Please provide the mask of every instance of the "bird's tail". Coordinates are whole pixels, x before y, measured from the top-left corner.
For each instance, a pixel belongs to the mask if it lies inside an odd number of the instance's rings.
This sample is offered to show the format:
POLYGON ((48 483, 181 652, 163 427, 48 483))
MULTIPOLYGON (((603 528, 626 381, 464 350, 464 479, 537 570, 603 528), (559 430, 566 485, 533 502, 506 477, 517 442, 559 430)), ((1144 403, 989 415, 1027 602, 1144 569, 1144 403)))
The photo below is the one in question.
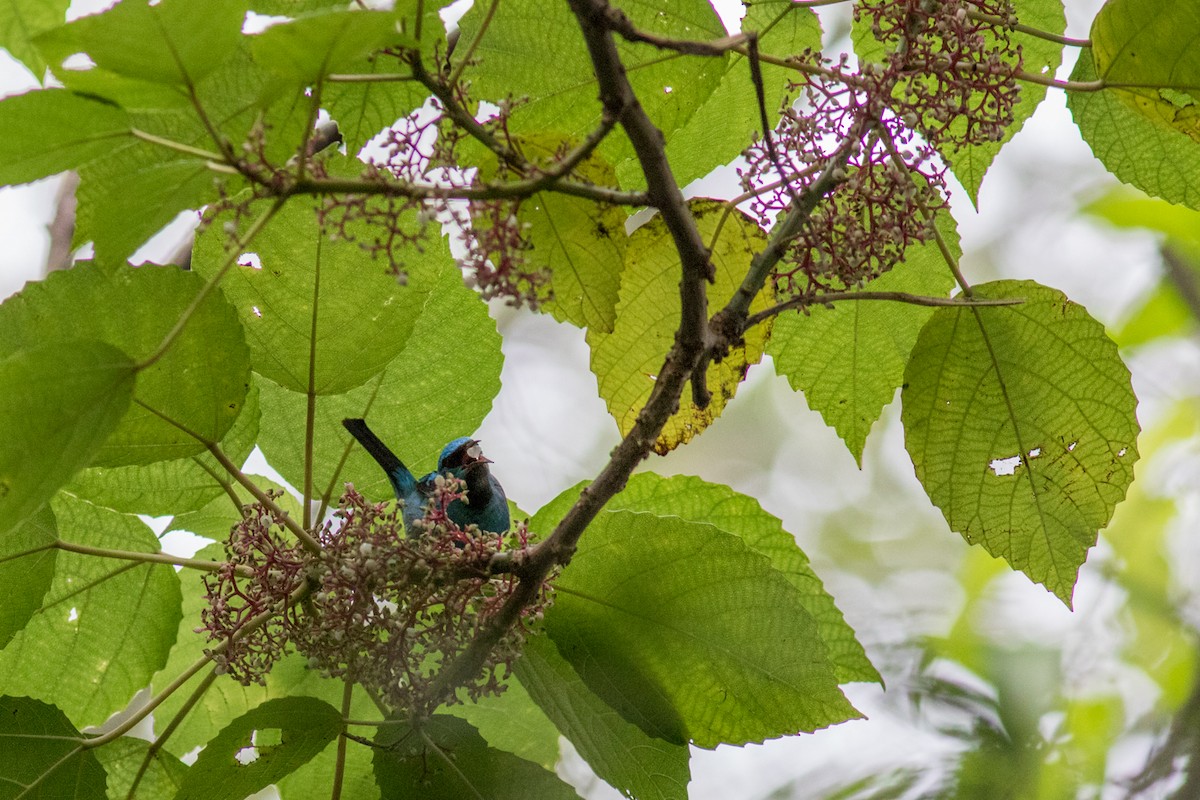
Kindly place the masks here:
POLYGON ((406 466, 370 429, 363 419, 355 419, 347 418, 342 421, 343 426, 364 448, 385 471, 400 497, 414 490, 416 483, 415 478, 406 466))

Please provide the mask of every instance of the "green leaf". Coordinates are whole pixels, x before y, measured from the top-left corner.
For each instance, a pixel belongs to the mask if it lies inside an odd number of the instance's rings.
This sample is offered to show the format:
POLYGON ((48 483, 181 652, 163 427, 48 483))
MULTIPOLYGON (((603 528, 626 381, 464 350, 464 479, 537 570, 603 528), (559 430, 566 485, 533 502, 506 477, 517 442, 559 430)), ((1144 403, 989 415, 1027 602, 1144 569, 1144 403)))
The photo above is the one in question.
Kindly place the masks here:
MULTIPOLYGON (((0 683, 7 691, 55 701, 76 725, 98 725, 123 708, 165 662, 181 617, 179 580, 172 566, 64 552, 58 556, 54 579, 39 612, 0 654, 0 683)), ((52 503, 62 540, 94 548, 151 553, 160 551, 153 533, 136 517, 114 513, 62 494, 52 503)))
MULTIPOLYGON (((428 293, 429 274, 439 266, 443 248, 431 248, 423 255, 414 248, 406 261, 411 285, 401 285, 382 262, 367 258, 360 243, 345 236, 364 232, 364 226, 348 224, 336 236, 322 228, 312 206, 296 200, 277 213, 222 282, 222 291, 237 311, 245 330, 255 371, 294 391, 336 395, 363 384, 381 371, 403 349, 428 293)), ((194 270, 212 279, 227 259, 226 237, 219 224, 212 225, 197 239, 193 259, 194 270)))
MULTIPOLYGON (((0 340, 9 357, 0 362, 0 443, 0 510, 1 530, 16 525, 37 511, 62 485, 95 457, 118 426, 134 394, 135 368, 127 355, 109 344, 91 341, 52 341, 42 344, 36 336, 28 345, 16 342, 0 321, 0 340)), ((13 305, 13 297, 0 306, 0 320, 13 305)), ((66 334, 76 333, 69 322, 66 334)))
POLYGON ((485 696, 477 700, 444 707, 444 713, 463 719, 473 726, 491 747, 508 752, 548 769, 553 769, 559 758, 558 736, 560 731, 534 701, 521 683, 509 679, 502 694, 485 696))
POLYGON ((377 736, 374 757, 375 774, 385 800, 397 800, 420 797, 424 800, 458 800, 465 797, 484 797, 490 800, 525 800, 532 797, 541 800, 576 800, 576 793, 552 772, 507 752, 490 747, 470 724, 455 717, 435 715, 417 731, 407 725, 382 726, 377 736))
MULTIPOLYGON (((1200 210, 1200 129, 1196 126, 1192 101, 1181 101, 1181 93, 1166 93, 1147 88, 1134 95, 1133 90, 1107 89, 1100 91, 1068 92, 1067 102, 1080 133, 1098 160, 1119 179, 1155 196, 1200 210)), ((1097 71, 1089 50, 1083 50, 1071 76, 1072 81, 1089 82, 1097 80, 1097 71)))
POLYGON ((70 0, 11 0, 0 7, 0 46, 7 50, 13 57, 24 64, 40 83, 45 72, 46 63, 31 40, 39 34, 63 23, 70 0))
MULTIPOLYGON (((1196 38, 1200 33, 1200 7, 1186 3, 1181 4, 1167 0, 1108 0, 1094 18, 1091 31, 1092 53, 1099 77, 1109 84, 1133 84, 1140 87, 1174 88, 1193 95, 1200 91, 1200 55, 1194 48, 1196 38)), ((1161 92, 1148 92, 1141 97, 1171 103, 1161 92)), ((1125 93, 1125 98, 1138 108, 1148 110, 1143 101, 1125 93)))
MULTIPOLYGON (((825 645, 840 682, 860 681, 881 682, 880 677, 817 575, 813 571, 806 555, 797 545, 794 536, 784 529, 781 520, 765 511, 754 498, 692 476, 661 477, 652 473, 640 473, 632 476, 625 489, 605 506, 612 510, 623 509, 678 517, 689 522, 709 524, 737 536, 752 549, 770 559, 772 566, 786 578, 799 593, 800 602, 816 621, 821 640, 825 645)), ((578 496, 576 491, 567 495, 572 502, 578 496)))
MULTIPOLYGON (((508 130, 517 135, 552 130, 580 139, 598 126, 602 111, 591 63, 577 21, 566 4, 529 0, 507 0, 499 4, 475 53, 481 64, 467 69, 463 76, 471 82, 474 98, 497 101, 510 97, 525 98, 509 120, 508 130)), ((618 40, 617 46, 638 100, 668 141, 721 82, 726 66, 725 58, 664 56, 658 48, 618 40)), ((719 39, 727 34, 707 0, 665 0, 655 3, 624 3, 621 8, 637 27, 654 35, 680 39, 719 39)), ((615 131, 601 146, 600 151, 615 167, 623 185, 644 185, 644 179, 627 138, 615 131)), ((460 44, 475 40, 490 4, 478 3, 462 18, 460 44)), ((736 156, 736 151, 723 156, 726 162, 736 156)))
POLYGON ((908 450, 920 480, 953 529, 1026 574, 1070 605, 1078 570, 1132 480, 1138 430, 1130 374, 1099 323, 1057 291, 1032 282, 1000 281, 975 287, 976 297, 1020 297, 1025 302, 1014 306, 938 309, 922 331, 905 374, 902 416, 908 450))
POLYGON ((31 797, 59 800, 94 800, 105 795, 106 775, 94 752, 81 747, 82 736, 58 708, 27 697, 1 696, 0 701, 0 797, 5 799, 31 797), (36 786, 36 794, 28 794, 22 788, 36 786))
POLYGON ((80 96, 63 89, 34 90, 0 100, 0 183, 21 184, 69 170, 111 153, 115 142, 131 137, 131 124, 125 111, 113 104, 80 96))
POLYGON ((537 636, 526 642, 523 656, 514 667, 517 677, 533 698, 599 776, 623 794, 643 800, 686 800, 690 776, 688 747, 653 737, 626 719, 589 689, 580 677, 546 636, 537 636))
POLYGON ((208 0, 200 4, 186 0, 163 0, 152 5, 140 2, 122 2, 100 14, 86 16, 36 37, 38 44, 53 69, 59 71, 64 57, 77 53, 86 53, 97 66, 111 72, 150 82, 190 86, 219 67, 239 46, 247 4, 242 0, 208 0))
MULTIPOLYGON (((322 103, 339 126, 339 130, 347 144, 349 153, 353 155, 373 137, 422 106, 430 94, 425 87, 411 80, 395 81, 362 81, 328 82, 323 85, 321 99, 322 103)), ((378 54, 347 65, 344 72, 361 75, 378 74, 394 75, 412 71, 400 58, 384 54, 378 54)))
MULTIPOLYGON (((774 361, 776 372, 786 378, 793 389, 804 392, 806 400, 840 436, 861 467, 863 449, 870 429, 903 381, 905 367, 920 330, 934 312, 931 308, 901 303, 849 300, 832 307, 813 307, 807 314, 787 313, 777 316, 767 350, 774 361)), ((863 287, 863 291, 891 291, 946 297, 954 285, 954 278, 936 242, 910 247, 901 263, 863 287)), ((939 219, 939 231, 954 255, 960 252, 953 220, 944 214, 939 219)))
POLYGON ((556 580, 557 602, 545 615, 546 632, 592 691, 649 734, 673 743, 711 748, 723 743, 740 744, 821 728, 859 716, 842 694, 814 619, 805 608, 798 591, 764 556, 749 549, 739 538, 710 525, 626 511, 603 512, 590 526, 569 568, 556 580))
MULTIPOLYGON (((557 320, 610 333, 614 322, 627 239, 624 227, 627 214, 619 208, 555 192, 540 192, 520 204, 518 218, 532 247, 527 256, 528 269, 548 271, 548 279, 540 306, 557 320)), ((616 177, 611 165, 594 154, 572 173, 583 180, 598 185, 615 185, 616 177)), ((522 148, 527 158, 552 165, 554 157, 563 143, 558 137, 544 136, 522 139, 522 148)))
POLYGON ((274 25, 253 39, 255 60, 276 72, 300 83, 314 83, 326 75, 345 71, 370 53, 386 48, 416 48, 416 39, 398 32, 395 14, 385 11, 365 11, 356 9, 318 12, 287 23, 274 25))
MULTIPOLYGON (((1012 110, 1013 122, 1006 128, 1002 139, 964 148, 950 147, 944 153, 955 174, 977 207, 979 189, 988 169, 1003 146, 1018 133, 1046 96, 1047 87, 1024 80, 1020 85, 1020 96, 1012 110)), ((1010 38, 1012 45, 1021 47, 1021 69, 1026 72, 1053 79, 1062 61, 1063 45, 1038 36, 1012 31, 1010 38)), ((1036 29, 1059 35, 1064 34, 1066 23, 1062 0, 1016 0, 1013 5, 1018 22, 1036 29)))
POLYGON ((206 745, 185 778, 176 800, 217 800, 221 798, 241 798, 258 791, 286 776, 321 752, 342 730, 341 714, 332 705, 313 698, 292 697, 270 700, 234 720, 206 745))
MULTIPOLYGON (((360 447, 352 447, 352 440, 340 424, 344 417, 365 417, 379 436, 418 474, 433 467, 445 442, 473 432, 486 416, 499 389, 503 359, 496 327, 479 295, 464 286, 457 266, 447 265, 439 270, 436 283, 403 351, 391 362, 382 376, 343 395, 317 397, 313 443, 313 483, 319 496, 337 499, 347 479, 368 496, 386 498, 394 496, 384 473, 360 447)), ((293 485, 304 486, 305 396, 259 378, 264 419, 259 444, 270 463, 293 485)))
MULTIPOLYGON (((220 542, 227 541, 233 526, 243 519, 243 506, 259 502, 243 485, 231 481, 227 491, 214 498, 197 510, 183 513, 172 518, 164 532, 183 530, 220 542)), ((283 492, 274 502, 294 519, 302 518, 300 501, 294 496, 287 492, 283 485, 265 477, 249 474, 249 478, 262 490, 283 492)))
MULTIPOLYGON (((665 356, 673 343, 681 316, 679 290, 679 257, 672 237, 658 215, 630 235, 622 277, 616 321, 610 334, 591 328, 586 336, 591 352, 591 371, 597 376, 600 392, 623 435, 629 432, 652 391, 665 356)), ((710 365, 706 381, 713 398, 704 410, 693 405, 690 389, 685 387, 678 412, 668 421, 654 446, 661 455, 690 440, 712 423, 735 393, 749 366, 760 361, 770 326, 757 326, 746 332, 744 342, 730 351, 721 362, 710 365)), ((754 254, 765 245, 766 239, 760 228, 736 209, 726 218, 710 253, 716 276, 708 289, 709 307, 718 308, 727 302, 740 284, 754 254)), ((703 241, 710 242, 723 216, 723 204, 709 200, 691 200, 690 207, 703 241)), ((751 313, 768 307, 773 301, 772 291, 761 291, 751 306, 751 313)))
MULTIPOLYGON (((200 509, 215 499, 229 505, 224 484, 233 482, 212 455, 206 452, 194 456, 158 462, 142 466, 106 467, 91 467, 76 474, 66 487, 69 492, 94 504, 122 512, 158 516, 177 515, 200 509)), ((221 450, 235 464, 242 465, 254 448, 259 426, 258 389, 252 385, 237 419, 220 443, 221 450)))
MULTIPOLYGON (((685 124, 668 137, 666 150, 676 180, 681 186, 706 175, 714 168, 730 162, 761 133, 761 120, 755 87, 752 82, 748 59, 738 54, 730 54, 719 83, 688 118, 685 124)), ((809 48, 821 51, 821 25, 812 9, 792 4, 757 2, 749 5, 741 26, 742 30, 759 32, 759 52, 786 58, 809 48)), ((768 122, 773 128, 779 117, 779 102, 796 76, 793 70, 762 62, 761 67, 768 122)))
POLYGON ((55 518, 49 507, 43 507, 40 511, 0 537, 0 586, 5 586, 5 602, 0 605, 0 651, 4 648, 27 623, 40 607, 53 579, 58 550, 50 549, 58 539, 55 518))
MULTIPOLYGON (((108 800, 127 800, 130 796, 130 790, 147 756, 150 743, 142 739, 126 736, 117 739, 94 750, 108 776, 108 800)), ((157 749, 150 758, 149 765, 137 786, 135 797, 141 800, 152 800, 156 798, 174 798, 189 768, 175 756, 161 749, 157 749)))
POLYGON ((47 341, 65 341, 83 336, 101 339, 142 361, 156 352, 175 325, 187 315, 183 329, 156 363, 138 370, 134 401, 119 426, 91 462, 99 466, 142 464, 192 455, 204 449, 204 441, 219 442, 240 414, 248 389, 249 359, 241 328, 231 307, 215 292, 210 293, 192 310, 206 283, 199 275, 172 267, 145 266, 104 269, 94 264, 53 273, 43 281, 31 283, 0 306, 0 339, 10 348, 28 348, 47 341))

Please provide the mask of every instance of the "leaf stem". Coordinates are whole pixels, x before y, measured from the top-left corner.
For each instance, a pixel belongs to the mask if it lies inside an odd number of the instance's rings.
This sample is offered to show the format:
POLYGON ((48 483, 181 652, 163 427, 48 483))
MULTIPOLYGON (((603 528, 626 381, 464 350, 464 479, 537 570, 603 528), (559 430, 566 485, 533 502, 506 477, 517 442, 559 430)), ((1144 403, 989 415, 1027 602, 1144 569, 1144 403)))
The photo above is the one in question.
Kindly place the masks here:
POLYGON ((149 745, 137 772, 132 781, 125 800, 135 800, 136 790, 147 771, 150 764, 165 745, 166 741, 170 738, 193 708, 213 684, 217 675, 215 668, 206 675, 159 735, 149 745))
MULTIPOLYGON (((343 786, 346 762, 347 738, 339 735, 335 760, 335 767, 331 800, 340 800, 343 786)), ((341 712, 344 721, 349 717, 352 703, 354 683, 345 679, 344 683, 341 712)), ((343 734, 345 726, 347 722, 343 722, 343 734)))
POLYGON ((131 128, 130 132, 137 139, 183 154, 190 155, 210 161, 224 164, 226 160, 225 156, 206 150, 154 135, 136 128, 131 128))
POLYGON ((806 309, 815 306, 831 306, 834 302, 849 301, 886 301, 928 307, 966 307, 1018 305, 1024 303, 1024 298, 983 298, 979 299, 967 298, 924 296, 892 291, 848 291, 826 293, 813 297, 797 297, 749 316, 745 324, 747 329, 763 322, 785 311, 793 309, 806 309))
MULTIPOLYGON (((162 552, 153 553, 149 552, 127 551, 89 546, 58 539, 51 547, 55 549, 81 554, 135 562, 165 564, 209 572, 218 571, 222 565, 218 562, 178 557, 162 552)), ((248 567, 238 567, 238 575, 251 576, 254 572, 248 567)))
POLYGON ((230 475, 253 495, 262 505, 270 510, 272 514, 281 519, 285 527, 313 554, 320 554, 322 550, 321 545, 302 527, 298 524, 224 454, 217 443, 206 442, 206 446, 210 452, 230 475))

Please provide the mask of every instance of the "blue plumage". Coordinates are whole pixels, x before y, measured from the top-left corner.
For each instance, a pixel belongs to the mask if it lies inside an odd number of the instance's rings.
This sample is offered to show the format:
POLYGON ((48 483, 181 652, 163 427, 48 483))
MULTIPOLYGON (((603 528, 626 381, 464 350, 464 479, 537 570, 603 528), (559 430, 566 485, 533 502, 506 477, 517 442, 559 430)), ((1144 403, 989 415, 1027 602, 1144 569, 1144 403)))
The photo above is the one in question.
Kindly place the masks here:
POLYGON ((500 484, 491 474, 488 466, 491 462, 482 455, 477 441, 466 437, 457 438, 446 445, 439 458, 437 470, 417 479, 398 457, 373 433, 362 419, 343 419, 343 425, 385 471, 398 499, 404 502, 402 515, 406 529, 411 529, 414 522, 424 516, 424 509, 434 490, 434 481, 439 473, 462 480, 466 488, 466 500, 453 501, 446 512, 460 528, 475 523, 482 530, 498 533, 507 532, 511 523, 506 497, 500 484))

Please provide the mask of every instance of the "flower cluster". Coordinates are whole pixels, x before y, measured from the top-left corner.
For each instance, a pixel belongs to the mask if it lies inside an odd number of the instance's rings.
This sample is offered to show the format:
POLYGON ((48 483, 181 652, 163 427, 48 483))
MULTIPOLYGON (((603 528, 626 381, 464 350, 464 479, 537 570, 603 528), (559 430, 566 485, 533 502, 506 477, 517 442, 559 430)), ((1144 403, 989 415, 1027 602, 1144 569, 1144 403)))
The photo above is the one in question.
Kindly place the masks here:
POLYGON ((204 577, 209 605, 201 611, 202 626, 196 632, 207 632, 209 640, 225 642, 224 650, 209 652, 219 672, 227 673, 244 684, 264 682, 265 676, 283 653, 295 616, 290 600, 304 583, 310 557, 299 545, 289 544, 284 536, 282 519, 262 505, 252 504, 244 507, 242 520, 232 528, 226 547, 226 557, 219 570, 204 577))
MULTIPOLYGON (((233 569, 209 585, 209 605, 203 618, 211 639, 231 640, 220 663, 241 682, 260 681, 289 644, 326 675, 359 682, 391 707, 423 713, 443 700, 429 695, 441 669, 463 651, 515 591, 517 579, 510 575, 492 576, 488 567, 496 554, 529 546, 524 525, 505 536, 480 531, 475 525, 460 529, 446 514, 447 505, 463 496, 460 482, 439 478, 431 508, 406 536, 399 510, 392 504, 372 504, 348 486, 334 519, 319 531, 320 556, 288 550, 300 565, 284 572, 291 580, 271 579, 268 573, 279 568, 278 533, 272 528, 239 524, 231 537, 230 554, 253 573, 246 578, 233 569), (261 607, 282 609, 302 582, 309 590, 303 601, 242 638, 235 633, 254 614, 230 613, 244 596, 262 597, 261 607), (253 649, 240 644, 255 641, 253 649)), ((503 691, 501 681, 519 654, 528 626, 541 616, 550 596, 545 586, 536 602, 523 611, 522 623, 509 630, 491 651, 482 671, 463 688, 470 699, 503 691)))
POLYGON ((811 296, 862 285, 901 261, 906 248, 933 238, 935 214, 946 205, 945 176, 948 150, 997 140, 1011 122, 1017 89, 1014 76, 1019 69, 1019 49, 1008 48, 1007 30, 1014 22, 1003 0, 873 0, 855 5, 859 22, 867 22, 886 55, 852 70, 846 57, 835 63, 808 50, 793 59, 808 73, 786 104, 772 144, 760 140, 744 153, 748 166, 740 172, 744 189, 755 194, 751 209, 767 228, 808 192, 825 193, 793 240, 773 277, 776 290, 784 296, 811 296), (1016 63, 1002 61, 1015 52, 1016 63))

